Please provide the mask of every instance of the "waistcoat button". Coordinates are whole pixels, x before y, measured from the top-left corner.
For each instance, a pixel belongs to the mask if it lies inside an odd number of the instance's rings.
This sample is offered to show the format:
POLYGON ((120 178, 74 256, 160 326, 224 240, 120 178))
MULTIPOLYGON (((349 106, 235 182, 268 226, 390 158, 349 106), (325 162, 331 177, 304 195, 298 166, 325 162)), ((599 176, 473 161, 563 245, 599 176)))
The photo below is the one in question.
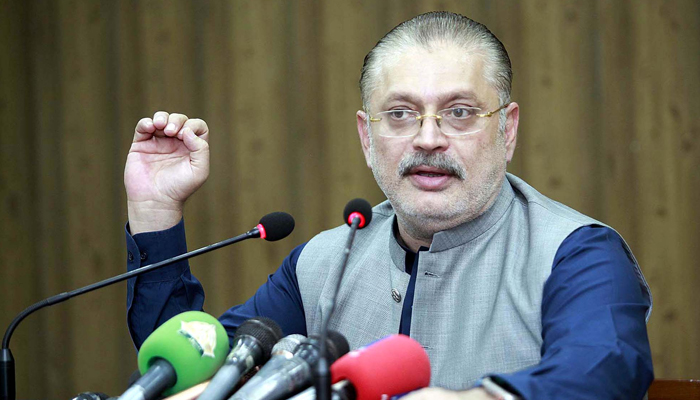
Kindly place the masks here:
POLYGON ((395 302, 400 303, 401 301, 401 295, 397 289, 392 289, 391 292, 392 297, 395 302))

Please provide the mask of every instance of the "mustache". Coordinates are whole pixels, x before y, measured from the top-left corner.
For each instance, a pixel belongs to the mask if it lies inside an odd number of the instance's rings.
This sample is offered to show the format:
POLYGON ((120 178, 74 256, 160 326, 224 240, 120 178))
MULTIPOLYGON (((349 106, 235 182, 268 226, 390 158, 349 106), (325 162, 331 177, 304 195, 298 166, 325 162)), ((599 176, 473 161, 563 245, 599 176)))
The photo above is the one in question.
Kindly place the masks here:
POLYGON ((456 160, 444 153, 436 153, 414 152, 404 157, 401 161, 398 167, 398 175, 401 177, 407 176, 412 169, 422 166, 427 166, 443 170, 450 174, 455 176, 461 180, 466 180, 466 171, 456 160))

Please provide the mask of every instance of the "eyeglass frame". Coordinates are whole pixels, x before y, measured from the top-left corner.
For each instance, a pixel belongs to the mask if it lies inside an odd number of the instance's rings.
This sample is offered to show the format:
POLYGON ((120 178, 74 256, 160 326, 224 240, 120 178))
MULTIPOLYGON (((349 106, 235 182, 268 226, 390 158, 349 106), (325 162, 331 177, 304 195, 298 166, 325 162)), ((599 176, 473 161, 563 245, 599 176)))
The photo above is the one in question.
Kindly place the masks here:
MULTIPOLYGON (((420 123, 419 128, 414 134, 397 136, 379 135, 383 137, 394 138, 399 138, 412 137, 417 135, 422 127, 423 120, 427 118, 435 118, 439 127, 441 132, 447 136, 464 136, 480 132, 483 128, 473 132, 469 132, 454 134, 448 134, 443 131, 440 123, 443 117, 437 114, 446 111, 461 108, 472 108, 481 109, 478 107, 455 107, 449 108, 440 110, 439 109, 436 114, 420 114, 414 117, 420 123)), ((507 102, 495 110, 484 113, 473 114, 477 117, 484 118, 489 118, 498 112, 508 107, 513 102, 507 102)), ((375 116, 380 114, 389 113, 393 111, 405 111, 411 113, 419 113, 414 110, 387 110, 375 114, 375 116)), ((369 122, 380 122, 383 118, 376 118, 369 115, 369 122)))

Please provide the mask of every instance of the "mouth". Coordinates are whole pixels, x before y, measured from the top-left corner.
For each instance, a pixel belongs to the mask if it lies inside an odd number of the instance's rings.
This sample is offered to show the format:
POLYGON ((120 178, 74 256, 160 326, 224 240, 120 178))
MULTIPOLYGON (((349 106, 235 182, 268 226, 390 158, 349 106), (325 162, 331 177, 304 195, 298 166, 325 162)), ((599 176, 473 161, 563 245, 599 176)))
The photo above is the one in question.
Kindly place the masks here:
POLYGON ((408 173, 410 175, 416 175, 428 177, 439 177, 447 175, 452 175, 451 173, 445 170, 433 167, 425 166, 420 166, 410 170, 408 173))
POLYGON ((420 166, 412 169, 406 174, 414 185, 415 186, 420 189, 432 191, 440 190, 447 186, 449 182, 455 175, 446 170, 438 168, 426 166, 420 166))

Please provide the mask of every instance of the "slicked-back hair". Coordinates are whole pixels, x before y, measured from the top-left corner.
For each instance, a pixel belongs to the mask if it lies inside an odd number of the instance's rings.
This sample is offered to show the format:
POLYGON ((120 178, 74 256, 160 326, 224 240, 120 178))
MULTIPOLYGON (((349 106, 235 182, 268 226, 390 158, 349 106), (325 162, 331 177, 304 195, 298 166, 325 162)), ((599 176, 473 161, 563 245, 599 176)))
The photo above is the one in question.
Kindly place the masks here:
MULTIPOLYGON (((464 50, 482 55, 485 62, 485 79, 497 90, 500 104, 504 104, 510 101, 512 74, 511 63, 505 48, 498 38, 485 26, 464 16, 450 12, 438 11, 419 15, 398 25, 385 35, 372 49, 365 57, 360 79, 360 88, 364 110, 369 113, 370 98, 373 91, 377 88, 382 66, 386 64, 387 58, 409 48, 418 46, 428 49, 436 45, 453 44, 463 48, 464 50)), ((505 111, 500 115, 505 118, 505 111)))

